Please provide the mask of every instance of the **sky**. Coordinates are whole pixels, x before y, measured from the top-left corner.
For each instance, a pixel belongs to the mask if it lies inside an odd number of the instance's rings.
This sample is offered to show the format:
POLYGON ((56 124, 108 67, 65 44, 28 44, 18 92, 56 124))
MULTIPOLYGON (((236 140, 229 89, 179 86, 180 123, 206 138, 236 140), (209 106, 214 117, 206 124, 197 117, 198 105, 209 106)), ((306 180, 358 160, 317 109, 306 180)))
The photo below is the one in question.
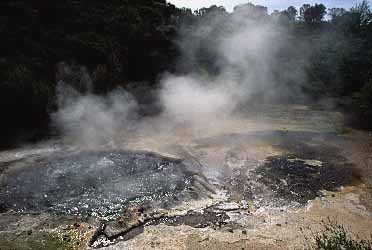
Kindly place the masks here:
POLYGON ((242 0, 167 0, 179 7, 187 7, 193 9, 193 10, 204 7, 208 7, 212 5, 225 6, 228 11, 232 11, 233 7, 239 4, 250 2, 268 7, 269 11, 276 10, 281 10, 285 9, 289 6, 293 6, 298 7, 302 6, 302 4, 307 3, 311 4, 318 3, 323 3, 327 8, 336 7, 341 7, 347 9, 354 6, 363 0, 291 0, 293 1, 287 0, 242 0))

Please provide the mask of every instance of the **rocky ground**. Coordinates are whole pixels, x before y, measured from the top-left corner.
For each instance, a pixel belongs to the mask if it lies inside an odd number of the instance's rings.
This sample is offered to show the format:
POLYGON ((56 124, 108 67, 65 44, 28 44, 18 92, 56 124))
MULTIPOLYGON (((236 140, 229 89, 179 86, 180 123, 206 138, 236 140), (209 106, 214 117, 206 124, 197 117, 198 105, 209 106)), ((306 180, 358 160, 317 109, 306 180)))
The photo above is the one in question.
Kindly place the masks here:
MULTIPOLYGON (((123 138, 118 136, 112 145, 93 149, 83 149, 58 140, 0 153, 0 249, 92 249, 96 248, 117 249, 303 249, 312 233, 322 229, 324 221, 332 221, 344 225, 355 236, 368 240, 372 232, 372 134, 344 128, 341 113, 313 110, 305 106, 261 106, 244 114, 201 127, 173 128, 169 130, 142 131, 123 138)), ((156 120, 148 121, 156 126, 156 120)))

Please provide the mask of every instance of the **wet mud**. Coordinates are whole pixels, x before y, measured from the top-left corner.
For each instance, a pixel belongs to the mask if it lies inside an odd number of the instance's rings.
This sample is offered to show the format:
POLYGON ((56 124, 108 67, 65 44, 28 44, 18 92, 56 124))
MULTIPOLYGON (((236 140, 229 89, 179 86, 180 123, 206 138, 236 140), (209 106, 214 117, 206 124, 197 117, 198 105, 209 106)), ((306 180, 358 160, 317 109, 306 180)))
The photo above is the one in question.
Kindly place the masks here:
POLYGON ((186 164, 181 160, 163 157, 156 154, 145 152, 117 151, 87 151, 71 155, 54 157, 53 156, 33 165, 12 170, 0 178, 0 203, 2 212, 10 210, 18 212, 40 212, 47 211, 66 215, 91 216, 103 218, 114 218, 129 204, 138 204, 157 203, 164 206, 176 200, 182 200, 183 196, 192 185, 194 174, 186 164))
POLYGON ((325 190, 330 191, 336 191, 341 187, 352 183, 352 174, 351 165, 345 164, 334 165, 316 160, 310 159, 305 160, 297 158, 295 155, 287 155, 283 156, 269 157, 264 165, 259 167, 256 171, 258 178, 258 182, 262 183, 268 187, 274 192, 274 196, 290 201, 294 201, 305 205, 309 200, 313 200, 317 197, 322 196, 321 192, 325 190))

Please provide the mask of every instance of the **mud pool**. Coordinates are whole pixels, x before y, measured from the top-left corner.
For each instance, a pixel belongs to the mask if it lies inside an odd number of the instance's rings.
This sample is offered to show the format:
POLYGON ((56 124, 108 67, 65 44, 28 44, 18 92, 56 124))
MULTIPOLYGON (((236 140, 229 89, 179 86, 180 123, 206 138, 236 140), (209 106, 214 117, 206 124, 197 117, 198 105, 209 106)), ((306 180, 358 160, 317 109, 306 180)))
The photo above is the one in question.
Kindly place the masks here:
POLYGON ((50 156, 45 159, 40 159, 32 165, 11 171, 0 180, 1 189, 0 200, 3 211, 11 210, 17 212, 35 212, 46 211, 70 215, 82 215, 99 217, 103 219, 113 219, 130 203, 143 204, 150 202, 157 202, 166 207, 175 198, 182 199, 183 192, 193 183, 193 172, 180 160, 163 157, 159 155, 143 152, 119 151, 87 151, 65 156, 50 156))
POLYGON ((35 245, 43 249, 89 249, 94 248, 119 249, 302 249, 304 234, 317 230, 324 219, 331 219, 348 227, 350 231, 363 238, 370 236, 372 225, 372 202, 370 198, 372 179, 371 162, 372 136, 358 131, 342 134, 342 116, 337 113, 312 110, 307 107, 267 107, 238 118, 224 121, 207 129, 176 128, 172 131, 133 134, 122 143, 119 135, 116 143, 93 149, 83 149, 57 140, 16 150, 0 152, 0 249, 35 249, 35 245))

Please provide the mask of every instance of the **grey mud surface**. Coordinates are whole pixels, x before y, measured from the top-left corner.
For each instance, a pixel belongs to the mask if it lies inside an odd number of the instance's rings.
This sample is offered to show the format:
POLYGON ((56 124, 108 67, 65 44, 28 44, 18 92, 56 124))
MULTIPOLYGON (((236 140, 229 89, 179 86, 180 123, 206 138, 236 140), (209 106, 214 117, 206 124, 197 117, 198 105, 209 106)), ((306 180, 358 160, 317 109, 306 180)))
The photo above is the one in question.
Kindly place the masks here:
POLYGON ((343 127, 341 114, 316 110, 303 106, 258 107, 246 115, 222 121, 219 125, 211 124, 204 128, 175 128, 172 132, 139 134, 134 134, 122 143, 119 135, 114 145, 91 149, 85 149, 57 141, 43 143, 15 150, 0 152, 0 249, 223 249, 303 249, 305 236, 322 227, 322 221, 331 220, 344 225, 354 234, 362 238, 368 238, 372 232, 372 135, 366 132, 348 130, 343 127))
POLYGON ((117 151, 111 151, 87 151, 61 156, 61 153, 43 159, 39 159, 33 164, 25 168, 11 169, 2 177, 1 184, 0 202, 4 211, 11 210, 17 212, 49 212, 59 214, 81 216, 93 216, 108 220, 112 219, 130 204, 137 204, 142 206, 150 202, 160 202, 163 207, 176 198, 181 199, 186 189, 190 187, 193 180, 193 172, 183 161, 145 152, 117 151))

